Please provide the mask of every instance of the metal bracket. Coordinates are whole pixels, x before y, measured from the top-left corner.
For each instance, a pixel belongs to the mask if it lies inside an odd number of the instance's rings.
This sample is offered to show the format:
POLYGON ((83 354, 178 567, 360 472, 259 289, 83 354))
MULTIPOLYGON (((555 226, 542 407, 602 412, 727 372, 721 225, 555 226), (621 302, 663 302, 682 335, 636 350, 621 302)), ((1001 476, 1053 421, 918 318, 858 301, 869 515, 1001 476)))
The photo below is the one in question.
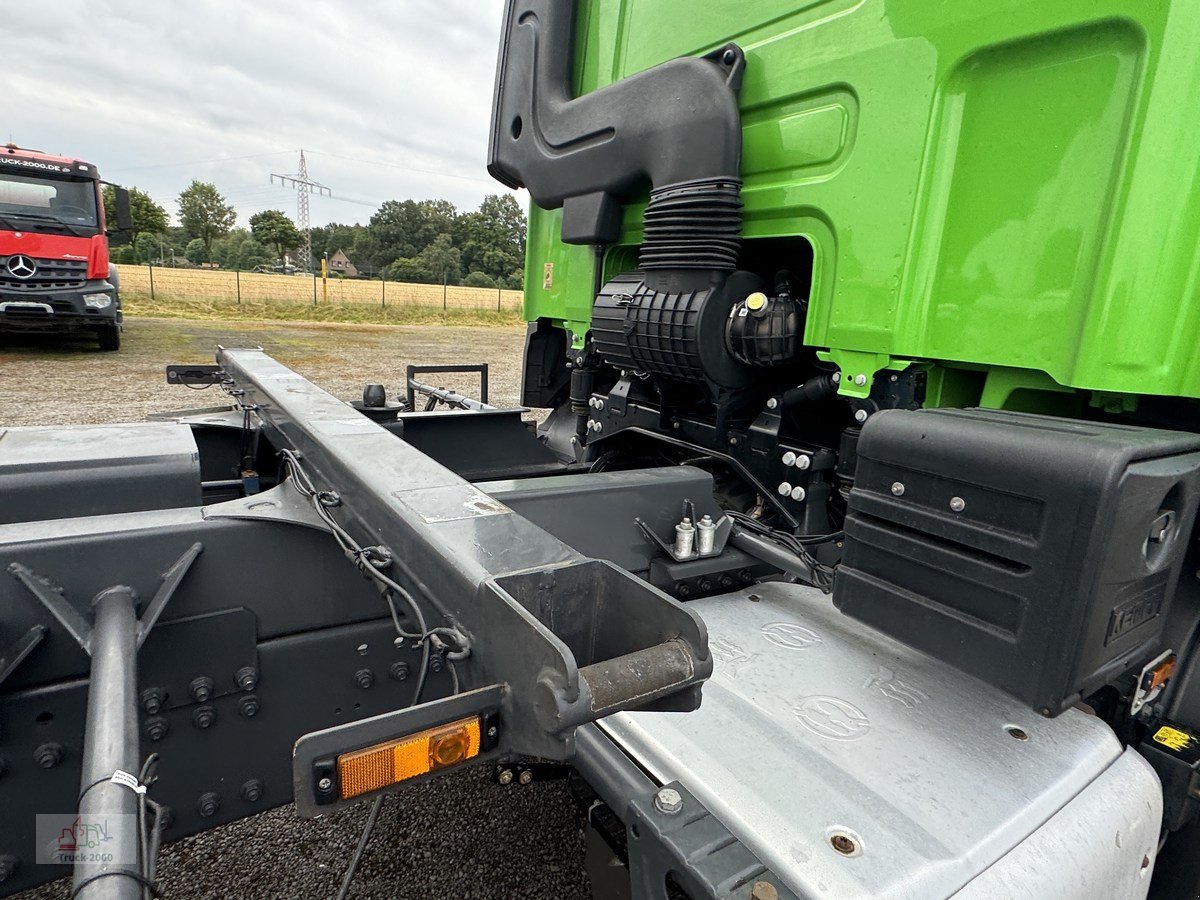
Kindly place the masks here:
MULTIPOLYGON (((480 378, 480 393, 479 400, 480 408, 486 408, 488 404, 488 363, 465 365, 409 365, 406 369, 406 384, 408 409, 416 411, 415 396, 418 391, 428 394, 443 390, 417 382, 414 376, 421 373, 436 374, 461 373, 478 373, 480 378)), ((470 399, 458 394, 454 396, 464 400, 470 399)))
POLYGON ((330 533, 328 525, 318 516, 308 500, 291 484, 286 482, 259 494, 202 507, 202 517, 207 520, 221 518, 252 520, 298 525, 330 533))
POLYGON ((44 639, 47 629, 41 625, 35 625, 3 651, 0 655, 0 685, 4 682, 40 643, 44 639))
MULTIPOLYGON (((30 591, 54 617, 89 656, 93 653, 93 629, 75 607, 64 596, 63 588, 49 578, 39 575, 20 563, 12 563, 7 570, 30 591)), ((195 559, 203 551, 203 545, 197 542, 187 549, 163 575, 163 582, 148 606, 144 615, 137 623, 137 648, 142 644, 195 559)), ((128 594, 132 598, 136 596, 131 588, 120 584, 103 589, 95 596, 93 604, 99 603, 101 599, 116 592, 128 594)))
MULTIPOLYGON (((677 562, 685 562, 703 558, 719 556, 724 550, 733 528, 733 520, 727 516, 722 516, 714 523, 716 527, 712 552, 700 553, 698 541, 693 544, 693 552, 686 555, 677 554, 674 543, 669 543, 660 538, 641 518, 635 517, 634 521, 644 535, 659 547, 664 553, 677 562)), ((682 517, 696 523, 695 505, 691 499, 684 499, 682 517)))
POLYGON ((210 364, 191 364, 189 365, 167 365, 166 370, 166 379, 168 384, 175 385, 182 385, 203 386, 219 384, 227 378, 219 366, 210 364))

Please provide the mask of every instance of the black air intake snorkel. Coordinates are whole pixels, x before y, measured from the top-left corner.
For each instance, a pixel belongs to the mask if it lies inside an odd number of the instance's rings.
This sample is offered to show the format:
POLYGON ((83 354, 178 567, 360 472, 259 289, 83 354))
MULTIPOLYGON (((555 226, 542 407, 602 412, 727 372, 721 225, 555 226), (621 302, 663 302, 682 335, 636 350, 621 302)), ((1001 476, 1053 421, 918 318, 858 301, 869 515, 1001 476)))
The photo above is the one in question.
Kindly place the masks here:
MULTIPOLYGON (((507 186, 528 188, 534 202, 545 209, 563 207, 562 241, 572 244, 610 245, 620 236, 621 204, 648 195, 638 272, 621 275, 599 290, 592 307, 591 346, 612 368, 655 375, 656 380, 707 384, 712 394, 748 387, 757 377, 752 367, 729 352, 725 333, 734 304, 763 287, 758 276, 735 271, 741 244, 742 213, 740 172, 742 136, 737 97, 746 61, 740 48, 730 43, 705 56, 674 59, 577 98, 572 86, 576 10, 574 0, 509 0, 499 59, 490 143, 489 172, 507 186)), ((586 421, 586 407, 579 406, 580 422, 586 421)))
POLYGON ((545 209, 563 208, 562 240, 575 244, 610 244, 618 238, 622 202, 638 198, 650 187, 650 202, 645 213, 641 266, 657 289, 686 290, 711 286, 714 274, 732 272, 738 254, 741 227, 740 170, 742 136, 736 95, 744 68, 743 52, 732 43, 702 58, 677 58, 578 98, 571 89, 576 10, 575 0, 509 0, 500 50, 489 151, 489 172, 506 186, 528 188, 534 202, 545 209))

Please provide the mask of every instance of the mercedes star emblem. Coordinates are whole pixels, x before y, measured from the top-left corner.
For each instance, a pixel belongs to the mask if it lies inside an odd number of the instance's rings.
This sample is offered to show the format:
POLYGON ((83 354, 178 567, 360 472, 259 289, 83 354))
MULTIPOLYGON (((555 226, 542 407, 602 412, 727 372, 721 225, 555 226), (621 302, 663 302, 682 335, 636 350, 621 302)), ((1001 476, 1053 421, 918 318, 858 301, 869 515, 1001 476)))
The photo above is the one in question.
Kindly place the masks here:
POLYGON ((27 256, 18 254, 10 257, 7 263, 7 269, 12 276, 21 279, 29 279, 36 273, 37 269, 36 265, 32 259, 27 256))

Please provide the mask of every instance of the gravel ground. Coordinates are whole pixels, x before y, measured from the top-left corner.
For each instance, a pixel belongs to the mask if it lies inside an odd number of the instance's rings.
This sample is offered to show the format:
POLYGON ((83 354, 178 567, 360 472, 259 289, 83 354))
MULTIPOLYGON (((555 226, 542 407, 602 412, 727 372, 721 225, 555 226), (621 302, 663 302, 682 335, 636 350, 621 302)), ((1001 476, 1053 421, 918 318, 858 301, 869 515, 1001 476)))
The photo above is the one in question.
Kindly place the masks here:
MULTIPOLYGON (((489 362, 493 403, 517 403, 522 329, 437 327, 287 326, 139 319, 127 321, 123 348, 117 355, 50 339, 25 339, 0 346, 0 425, 135 421, 152 412, 220 403, 219 394, 198 394, 166 385, 162 368, 168 363, 211 362, 215 346, 261 346, 278 359, 341 398, 354 398, 367 381, 381 381, 396 396, 402 390, 404 366, 409 363, 489 362)), ((491 782, 484 772, 471 770, 398 793, 387 799, 349 896, 357 898, 512 898, 581 900, 591 895, 582 867, 582 845, 574 806, 561 781, 507 789, 491 782)), ((159 860, 164 897, 176 900, 207 898, 332 898, 366 819, 366 804, 323 820, 302 820, 289 805, 166 846, 159 860)), ((58 900, 69 896, 68 883, 62 881, 19 895, 20 900, 58 900)), ((469 375, 467 383, 453 385, 473 394, 469 375)))

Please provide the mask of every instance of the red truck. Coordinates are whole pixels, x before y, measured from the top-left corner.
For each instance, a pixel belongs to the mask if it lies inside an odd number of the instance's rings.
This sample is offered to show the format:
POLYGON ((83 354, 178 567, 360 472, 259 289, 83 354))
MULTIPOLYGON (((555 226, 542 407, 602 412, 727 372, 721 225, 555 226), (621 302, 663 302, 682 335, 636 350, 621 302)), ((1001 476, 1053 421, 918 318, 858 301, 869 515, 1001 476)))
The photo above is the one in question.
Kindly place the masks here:
MULTIPOLYGON (((119 350, 122 321, 116 269, 109 263, 108 234, 98 169, 88 162, 8 145, 0 147, 0 332, 33 331, 95 335, 103 351, 119 350)), ((133 228, 128 191, 115 185, 116 232, 133 228)))

